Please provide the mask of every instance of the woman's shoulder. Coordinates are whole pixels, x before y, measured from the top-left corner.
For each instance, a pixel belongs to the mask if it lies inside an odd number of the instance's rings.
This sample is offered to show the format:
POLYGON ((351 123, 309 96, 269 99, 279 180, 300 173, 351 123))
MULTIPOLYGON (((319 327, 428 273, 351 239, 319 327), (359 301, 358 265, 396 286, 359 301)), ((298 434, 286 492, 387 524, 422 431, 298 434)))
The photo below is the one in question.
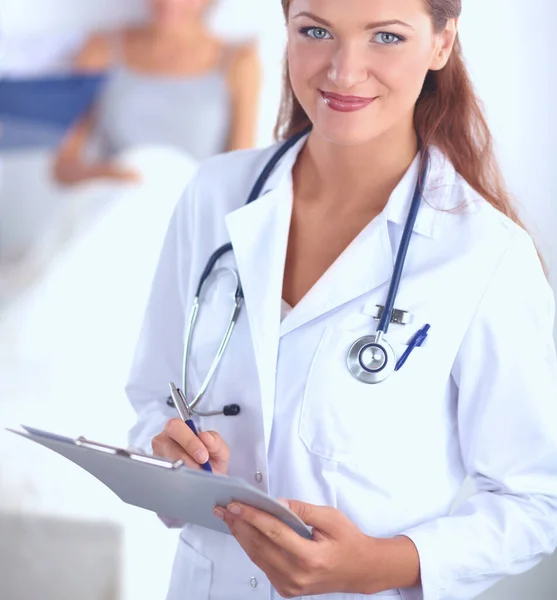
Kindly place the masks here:
POLYGON ((197 174, 197 182, 199 186, 207 190, 212 190, 216 193, 223 191, 238 191, 250 189, 269 160, 280 144, 276 143, 264 148, 236 150, 215 155, 202 163, 197 174))
POLYGON ((86 41, 74 59, 74 66, 81 71, 101 71, 105 70, 110 66, 111 58, 112 36, 116 35, 115 32, 101 31, 92 34, 86 41))
POLYGON ((176 207, 174 219, 181 238, 188 239, 190 244, 206 246, 215 249, 228 241, 226 222, 227 215, 243 207, 246 203, 254 184, 273 153, 274 146, 262 149, 238 150, 217 155, 201 163, 190 180, 176 207))
MULTIPOLYGON (((509 198, 509 204, 505 212, 478 191, 461 175, 457 172, 449 161, 445 158, 444 171, 449 174, 447 181, 451 184, 445 193, 441 186, 437 192, 443 198, 441 210, 438 209, 439 229, 438 241, 444 245, 448 256, 464 252, 468 260, 460 261, 462 265, 468 264, 476 267, 481 264, 484 270, 494 273, 498 266, 510 256, 521 256, 520 268, 541 273, 541 263, 533 236, 512 213, 516 211, 516 206, 512 206, 512 198, 509 198)), ((518 261, 515 268, 519 269, 518 261)))
POLYGON ((256 40, 248 40, 250 39, 237 42, 225 42, 223 46, 223 51, 227 59, 228 65, 233 66, 239 63, 255 61, 259 61, 259 55, 258 44, 256 40))
POLYGON ((479 238, 506 238, 516 235, 527 235, 523 228, 514 218, 515 207, 510 195, 505 207, 502 198, 497 201, 502 205, 496 207, 495 203, 476 189, 455 168, 449 158, 439 148, 433 148, 431 152, 434 176, 433 181, 428 184, 429 193, 433 198, 433 208, 444 216, 440 219, 446 234, 455 235, 459 230, 465 232, 468 237, 479 238))
POLYGON ((115 61, 120 60, 123 50, 123 48, 127 41, 133 42, 142 37, 144 29, 136 26, 128 28, 103 30, 92 33, 86 41, 74 59, 74 64, 79 70, 86 71, 103 71, 110 67, 115 61))
POLYGON ((232 85, 237 84, 241 84, 246 77, 252 77, 258 74, 261 68, 258 46, 255 41, 248 40, 244 41, 225 45, 223 49, 225 70, 229 81, 232 85))
POLYGON ((257 179, 267 163, 276 150, 278 143, 266 148, 258 149, 245 149, 228 152, 216 155, 202 162, 198 167, 196 173, 190 182, 180 202, 182 211, 186 211, 195 220, 209 218, 213 219, 222 217, 246 204, 247 199, 257 179))

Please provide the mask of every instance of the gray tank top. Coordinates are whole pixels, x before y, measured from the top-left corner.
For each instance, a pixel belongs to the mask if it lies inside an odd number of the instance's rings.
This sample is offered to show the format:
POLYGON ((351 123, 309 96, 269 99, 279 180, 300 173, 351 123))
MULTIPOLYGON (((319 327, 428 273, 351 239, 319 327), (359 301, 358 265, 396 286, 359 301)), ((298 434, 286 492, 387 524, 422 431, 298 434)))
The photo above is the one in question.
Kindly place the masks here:
POLYGON ((137 145, 151 144, 172 146, 185 152, 193 158, 200 161, 226 150, 231 120, 231 103, 224 66, 209 73, 197 76, 163 76, 140 73, 126 66, 119 36, 114 42, 114 66, 109 74, 97 106, 95 135, 101 155, 112 156, 137 145))

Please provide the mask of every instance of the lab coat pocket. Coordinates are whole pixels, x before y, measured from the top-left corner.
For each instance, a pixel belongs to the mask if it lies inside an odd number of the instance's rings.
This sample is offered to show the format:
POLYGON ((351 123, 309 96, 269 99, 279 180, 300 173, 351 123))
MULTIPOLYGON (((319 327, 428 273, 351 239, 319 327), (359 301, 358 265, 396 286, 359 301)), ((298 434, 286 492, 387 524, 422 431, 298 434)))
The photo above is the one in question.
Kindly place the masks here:
POLYGON ((200 554, 182 538, 180 538, 176 555, 174 562, 167 600, 208 600, 210 592, 212 564, 210 560, 200 554))
MULTIPOLYGON (((350 372, 347 365, 347 353, 356 339, 369 333, 369 327, 353 329, 336 325, 326 329, 316 351, 310 370, 303 399, 300 424, 300 436, 309 451, 324 458, 343 463, 359 464, 378 459, 389 448, 399 432, 401 422, 419 418, 419 409, 413 401, 417 389, 427 385, 427 369, 423 368, 424 358, 428 353, 425 348, 415 348, 403 367, 379 384, 366 384, 356 379, 350 372)), ((398 360, 407 346, 391 342, 398 360)))

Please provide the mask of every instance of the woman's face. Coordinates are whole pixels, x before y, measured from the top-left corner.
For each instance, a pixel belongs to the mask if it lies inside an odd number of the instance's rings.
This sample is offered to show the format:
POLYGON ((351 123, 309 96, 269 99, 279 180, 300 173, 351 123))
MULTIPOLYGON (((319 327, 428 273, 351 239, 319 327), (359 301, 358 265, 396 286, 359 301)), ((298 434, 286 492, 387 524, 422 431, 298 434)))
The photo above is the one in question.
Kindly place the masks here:
POLYGON ((292 0, 289 8, 288 21, 288 57, 291 82, 295 94, 317 131, 332 142, 348 145, 353 145, 368 142, 397 127, 412 127, 414 109, 428 71, 440 69, 447 63, 456 34, 456 23, 451 21, 444 32, 436 33, 423 0, 296 0, 292 0))
POLYGON ((201 18, 211 3, 211 0, 151 0, 154 18, 158 23, 170 25, 174 25, 182 21, 201 18))

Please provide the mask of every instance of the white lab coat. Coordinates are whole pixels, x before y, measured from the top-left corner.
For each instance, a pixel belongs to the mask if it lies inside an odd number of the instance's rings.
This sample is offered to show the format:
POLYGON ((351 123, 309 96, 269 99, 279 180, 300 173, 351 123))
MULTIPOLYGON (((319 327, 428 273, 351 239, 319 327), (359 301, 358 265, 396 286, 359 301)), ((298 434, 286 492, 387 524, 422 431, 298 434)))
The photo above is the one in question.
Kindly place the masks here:
MULTIPOLYGON (((395 307, 412 312, 411 325, 391 325, 388 336, 399 356, 414 333, 427 322, 432 326, 426 343, 412 354, 404 367, 381 384, 372 386, 355 381, 345 365, 348 348, 360 336, 374 332, 376 305, 383 304, 418 172, 417 159, 390 198, 386 209, 368 225, 288 316, 281 323, 281 291, 292 203, 291 169, 303 140, 282 159, 257 202, 244 207, 251 185, 275 148, 217 156, 202 167, 175 212, 162 254, 127 391, 139 418, 130 443, 149 449, 151 440, 176 413, 166 405, 168 381, 180 381, 185 324, 202 269, 215 248, 231 240, 234 248, 219 264, 238 267, 246 303, 217 375, 202 403, 205 411, 235 402, 241 405, 240 416, 201 418, 200 427, 219 431, 232 450, 231 473, 273 495, 339 508, 370 536, 408 535, 415 543, 421 558, 422 588, 379 594, 407 600, 452 600, 473 598, 505 575, 524 572, 557 547, 557 364, 552 334, 554 301, 530 236, 479 197, 435 148, 424 203, 417 221, 395 307), (451 506, 467 474, 473 478, 478 491, 450 515, 451 506)), ((252 564, 232 537, 187 524, 182 532, 169 591, 168 600, 234 600, 279 598, 262 571, 252 564)), ((230 315, 230 280, 219 276, 204 301, 193 345, 190 378, 192 391, 197 390, 213 358, 230 315)), ((364 598, 359 595, 335 594, 330 599, 364 598)))

